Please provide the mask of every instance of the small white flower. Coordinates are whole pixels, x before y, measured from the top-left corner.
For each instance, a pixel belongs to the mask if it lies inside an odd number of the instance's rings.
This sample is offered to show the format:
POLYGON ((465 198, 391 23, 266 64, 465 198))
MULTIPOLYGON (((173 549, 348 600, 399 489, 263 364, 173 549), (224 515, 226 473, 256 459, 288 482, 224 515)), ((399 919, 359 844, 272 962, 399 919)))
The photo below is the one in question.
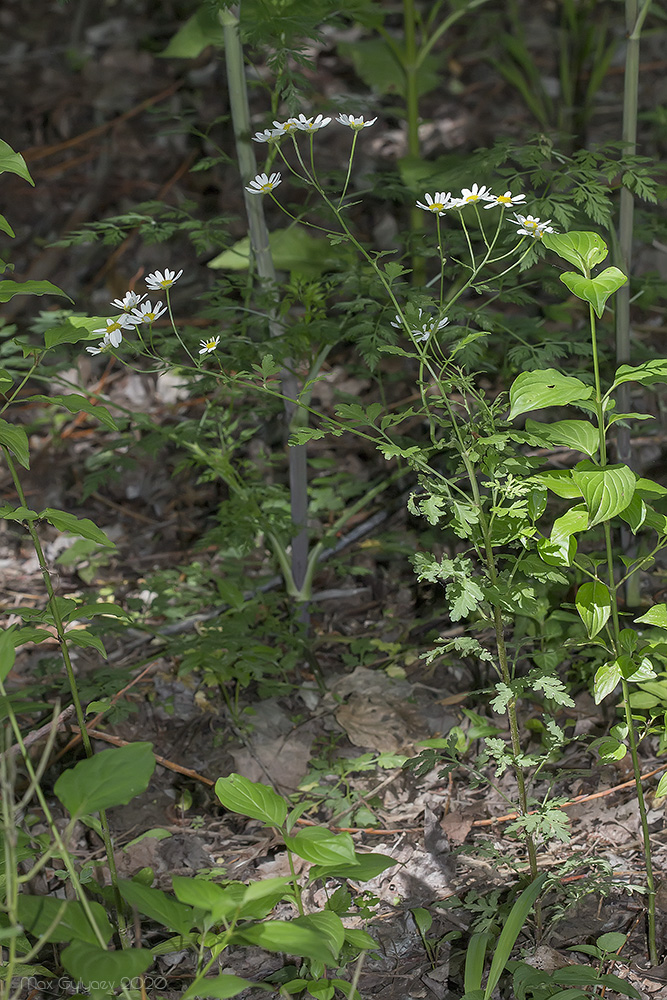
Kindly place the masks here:
POLYGON ((274 129, 273 136, 276 137, 285 134, 293 133, 297 128, 297 119, 293 117, 284 122, 273 121, 274 129))
MULTIPOLYGON (((448 325, 449 321, 448 317, 443 317, 441 320, 435 319, 428 320, 420 326, 410 328, 410 332, 414 340, 418 342, 426 342, 434 334, 438 333, 448 325)), ((394 321, 390 322, 392 326, 398 329, 404 329, 405 325, 397 313, 394 321)), ((424 313, 420 307, 418 313, 418 319, 421 320, 424 313)))
POLYGON ((136 292, 129 290, 122 299, 116 299, 111 302, 112 305, 128 313, 146 297, 145 293, 139 296, 136 292))
POLYGON ((149 289, 159 291, 164 290, 169 288, 184 274, 182 269, 177 273, 166 268, 164 273, 157 271, 147 276, 145 281, 149 289))
POLYGON ((519 204, 525 200, 525 194, 512 195, 510 191, 506 191, 505 194, 501 195, 492 196, 484 207, 486 210, 496 207, 507 208, 519 204))
POLYGON ((150 300, 141 304, 141 306, 132 310, 132 313, 137 323, 147 322, 151 324, 161 317, 167 311, 167 307, 158 301, 153 309, 150 300))
POLYGON ((113 347, 117 348, 120 344, 122 340, 122 330, 136 327, 137 320, 127 314, 123 314, 115 319, 107 319, 105 328, 96 328, 93 332, 98 333, 102 333, 109 341, 113 347))
POLYGON ((426 205, 417 201, 416 205, 422 209, 439 215, 443 215, 445 211, 457 205, 456 201, 452 198, 451 193, 440 192, 436 192, 433 198, 429 193, 425 194, 426 205))
POLYGON ((220 340, 220 336, 215 336, 200 341, 200 347, 199 354, 201 355, 212 352, 217 348, 220 340))
POLYGON ((101 353, 106 353, 111 346, 117 347, 120 342, 120 338, 117 344, 113 344, 111 337, 105 334, 103 340, 96 346, 87 346, 86 351, 92 355, 97 355, 101 353))
POLYGON ((300 114, 295 121, 296 126, 299 130, 309 132, 314 132, 328 125, 331 121, 330 117, 324 118, 320 113, 313 119, 312 117, 308 118, 303 114, 300 114))
POLYGON ((363 128, 372 126, 376 122, 377 117, 367 121, 365 121, 363 116, 359 116, 357 117, 345 114, 339 114, 336 119, 340 124, 350 127, 353 131, 359 131, 363 128))
POLYGON ((475 182, 470 189, 464 188, 459 199, 457 199, 458 207, 463 207, 464 205, 474 203, 478 201, 488 201, 496 198, 486 186, 479 187, 475 182))
POLYGON ((248 192, 262 195, 271 191, 277 187, 281 182, 281 175, 278 171, 269 176, 265 173, 258 174, 250 183, 246 188, 248 192))
POLYGON ((275 130, 271 129, 267 129, 262 132, 258 132, 252 137, 253 141, 258 142, 270 142, 276 139, 280 133, 275 130))
POLYGON ((515 213, 515 220, 508 220, 513 224, 518 225, 517 234, 529 236, 535 239, 541 238, 544 233, 554 233, 555 231, 550 225, 551 220, 543 222, 531 215, 525 216, 515 213))

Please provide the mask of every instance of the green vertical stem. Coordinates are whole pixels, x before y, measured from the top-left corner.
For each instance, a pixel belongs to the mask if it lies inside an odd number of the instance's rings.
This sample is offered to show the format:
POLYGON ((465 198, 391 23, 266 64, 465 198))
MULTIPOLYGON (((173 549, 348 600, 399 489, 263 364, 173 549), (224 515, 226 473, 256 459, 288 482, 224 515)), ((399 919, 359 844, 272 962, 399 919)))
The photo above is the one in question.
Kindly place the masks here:
MULTIPOLYGON (((48 566, 40 540, 33 521, 27 521, 25 525, 30 536, 37 557, 48 598, 48 606, 53 619, 74 706, 83 746, 87 757, 92 758, 93 752, 71 660, 63 618, 60 613, 48 566)), ((100 809, 99 814, 106 856, 114 895, 117 923, 123 947, 128 947, 126 922, 124 917, 122 898, 119 891, 117 871, 113 846, 105 811, 100 809)), ((7 448, 2 447, 20 503, 23 507, 27 506, 25 496, 11 455, 7 448)))
MULTIPOLYGON (((471 464, 462 441, 453 411, 445 397, 445 405, 453 423, 475 503, 480 515, 480 527, 484 542, 484 551, 491 587, 496 589, 498 580, 494 551, 474 469, 471 464)), ((513 768, 517 782, 520 812, 522 816, 528 815, 528 804, 525 777, 520 761, 521 751, 520 735, 516 703, 516 699, 512 697, 507 706, 511 745, 514 761, 513 768)), ((497 656, 503 683, 510 689, 512 679, 510 670, 501 611, 498 606, 493 606, 493 618, 497 656)), ((534 840, 529 830, 524 830, 530 872, 532 882, 538 877, 537 854, 534 840)), ((535 908, 537 936, 539 941, 542 934, 541 909, 537 903, 535 908)))
MULTIPOLYGON (((637 740, 629 697, 630 693, 627 680, 622 676, 623 707, 628 734, 628 741, 630 752, 642 833, 647 886, 647 912, 648 920, 647 937, 649 958, 653 966, 658 964, 656 937, 656 893, 651 854, 650 834, 641 776, 641 770, 637 748, 637 740)), ((614 568, 615 564, 610 521, 604 521, 604 530, 608 583, 612 610, 611 627, 615 655, 620 656, 622 647, 620 638, 621 626, 618 607, 618 599, 614 568)), ((595 315, 592 305, 588 305, 593 353, 595 384, 595 407, 598 426, 600 465, 604 468, 607 464, 606 436, 603 403, 599 370, 595 315)))
MULTIPOLYGON (((261 286, 274 299, 269 314, 269 332, 272 337, 283 335, 283 329, 278 317, 276 275, 263 208, 263 199, 246 191, 246 184, 258 173, 250 136, 250 116, 243 53, 239 30, 239 7, 235 6, 220 10, 218 16, 223 30, 226 70, 237 154, 241 178, 251 246, 261 286)), ((308 505, 307 456, 305 444, 288 447, 291 516, 295 532, 292 540, 291 571, 295 588, 300 591, 305 577, 308 559, 307 509, 308 505)), ((280 375, 282 396, 286 397, 284 405, 288 428, 298 419, 296 404, 290 401, 298 399, 299 389, 297 377, 287 370, 287 365, 280 375)))

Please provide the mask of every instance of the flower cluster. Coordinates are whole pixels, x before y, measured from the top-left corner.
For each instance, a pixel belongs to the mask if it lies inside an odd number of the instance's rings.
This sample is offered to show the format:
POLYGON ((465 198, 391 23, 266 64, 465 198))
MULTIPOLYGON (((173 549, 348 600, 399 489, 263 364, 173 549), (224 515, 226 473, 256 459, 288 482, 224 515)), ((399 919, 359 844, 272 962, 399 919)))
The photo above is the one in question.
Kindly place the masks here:
MULTIPOLYGON (((123 311, 115 319, 107 319, 105 327, 96 329, 92 332, 103 334, 103 339, 98 345, 86 347, 87 352, 94 356, 106 352, 112 348, 119 348, 124 331, 131 330, 143 323, 154 324, 167 310, 167 306, 157 301, 154 307, 147 297, 147 293, 139 294, 130 289, 122 298, 113 300, 110 304, 123 311)), ((147 276, 145 285, 152 290, 167 291, 183 274, 182 269, 178 273, 165 268, 164 273, 157 271, 147 276)))
MULTIPOLYGON (((505 209, 520 205, 525 201, 525 194, 514 195, 509 190, 500 195, 495 194, 486 186, 479 186, 475 183, 469 188, 463 188, 458 197, 449 192, 437 192, 433 195, 425 193, 424 202, 416 201, 417 207, 441 217, 449 210, 460 210, 468 205, 479 203, 486 210, 498 207, 505 209)), ((531 215, 525 216, 514 212, 514 220, 508 220, 518 226, 517 234, 539 239, 545 233, 553 233, 554 229, 550 226, 551 220, 543 222, 531 215)))
MULTIPOLYGON (((303 113, 296 117, 292 117, 283 122, 273 121, 273 127, 256 133, 252 139, 257 142, 276 142, 286 135, 295 133, 299 131, 313 133, 327 126, 333 120, 320 114, 307 118, 303 113)), ((356 132, 373 125, 377 119, 364 120, 364 116, 354 116, 340 113, 336 118, 337 122, 348 127, 356 132)))
MULTIPOLYGON (((419 326, 410 327, 410 331, 411 335, 416 342, 427 342, 431 336, 439 332, 447 326, 449 322, 448 316, 441 319, 428 319, 419 326)), ((395 329, 404 329, 405 325, 399 314, 396 314, 395 320, 390 323, 395 329)), ((420 307, 418 313, 418 320, 421 320, 424 313, 420 307)))

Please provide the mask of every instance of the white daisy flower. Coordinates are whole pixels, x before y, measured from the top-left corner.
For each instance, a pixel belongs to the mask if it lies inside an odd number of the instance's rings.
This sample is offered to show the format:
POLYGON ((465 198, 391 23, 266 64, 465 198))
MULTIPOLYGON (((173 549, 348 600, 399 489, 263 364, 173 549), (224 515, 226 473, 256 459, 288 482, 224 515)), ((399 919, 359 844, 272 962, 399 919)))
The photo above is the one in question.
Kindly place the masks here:
POLYGON ((167 310, 167 307, 160 302, 156 303, 154 309, 150 300, 141 304, 140 308, 133 309, 132 313, 135 318, 137 323, 147 322, 151 324, 161 317, 167 310))
POLYGON ((216 349, 220 341, 220 335, 208 338, 200 341, 200 347, 199 354, 201 355, 212 352, 216 349))
MULTIPOLYGON (((415 341, 422 342, 428 341, 431 336, 439 332, 447 326, 449 322, 448 316, 438 320, 437 318, 428 320, 420 326, 410 328, 410 332, 415 341)), ((405 325, 398 314, 390 325, 398 329, 404 329, 405 325)), ((420 307, 418 313, 418 319, 421 320, 424 313, 420 307)))
POLYGON ((269 176, 265 173, 258 174, 250 183, 245 189, 250 193, 263 195, 275 189, 281 182, 281 175, 278 171, 269 176))
POLYGON ((273 136, 276 137, 280 135, 292 133, 297 129, 297 119, 293 117, 284 122, 273 121, 274 129, 273 136))
POLYGON ((488 199, 488 203, 483 208, 487 210, 496 207, 506 208, 520 203, 524 201, 526 196, 524 194, 512 195, 510 191, 506 191, 505 194, 493 196, 488 199))
POLYGON ((106 335, 105 336, 98 346, 87 346, 86 351, 92 355, 97 355, 101 353, 106 353, 111 346, 117 347, 120 342, 120 339, 117 344, 113 344, 110 336, 106 335))
POLYGON ((128 312, 140 303, 146 297, 146 293, 140 295, 135 292, 130 290, 125 295, 122 299, 116 299, 111 302, 111 305, 122 310, 123 311, 128 312))
POLYGON ((452 198, 451 193, 440 192, 436 192, 433 198, 429 193, 425 194, 426 205, 418 201, 415 204, 423 210, 441 215, 449 209, 456 206, 456 200, 452 198))
POLYGON ((458 207, 463 207, 464 205, 474 203, 478 201, 488 201, 496 198, 486 186, 479 187, 475 182, 470 189, 463 188, 459 199, 457 199, 458 207))
POLYGON ((157 271, 147 276, 145 281, 149 289, 159 291, 170 288, 183 274, 182 268, 178 273, 165 268, 164 273, 157 271))
POLYGON ((297 119, 294 120, 297 128, 302 131, 310 132, 314 132, 326 126, 331 122, 331 118, 329 117, 324 118, 320 113, 314 119, 313 117, 307 118, 304 114, 300 114, 297 119))
POLYGON ((359 116, 357 117, 341 113, 337 116, 336 121, 343 125, 350 127, 353 131, 359 131, 363 128, 370 127, 377 121, 377 117, 367 121, 364 120, 364 116, 359 116))
POLYGON ((93 332, 98 333, 102 333, 109 341, 113 347, 117 348, 120 344, 122 340, 122 330, 136 327, 137 320, 127 314, 123 314, 115 319, 107 319, 105 328, 96 328, 93 332))
POLYGON ((278 137, 279 133, 275 130, 271 129, 267 129, 261 132, 257 132, 252 138, 254 142, 270 142, 278 137))
POLYGON ((543 222, 531 215, 525 216, 515 213, 515 220, 508 220, 513 224, 518 225, 517 234, 530 236, 535 239, 541 238, 544 233, 554 233, 555 231, 550 225, 551 220, 543 222))

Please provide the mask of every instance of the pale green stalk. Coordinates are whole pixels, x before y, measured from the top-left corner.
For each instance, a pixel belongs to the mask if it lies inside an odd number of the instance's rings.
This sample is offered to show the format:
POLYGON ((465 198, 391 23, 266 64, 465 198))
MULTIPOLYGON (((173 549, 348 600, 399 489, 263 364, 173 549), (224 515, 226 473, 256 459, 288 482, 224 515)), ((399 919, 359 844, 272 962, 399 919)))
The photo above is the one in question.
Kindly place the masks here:
MULTIPOLYGON (((628 739, 643 839, 643 848, 647 885, 647 909, 648 925, 647 932, 649 956, 652 965, 658 965, 658 955, 656 941, 656 891, 652 864, 650 836, 645 799, 643 790, 635 727, 630 700, 629 686, 626 678, 622 676, 623 707, 628 734, 628 739)), ((595 314, 593 306, 589 304, 589 317, 593 355, 595 387, 594 403, 598 427, 600 466, 604 468, 607 464, 606 430, 604 412, 604 399, 601 388, 595 314)), ((615 564, 611 533, 610 520, 605 520, 604 531, 608 581, 611 605, 611 633, 616 657, 621 656, 622 648, 620 637, 621 627, 618 606, 618 586, 615 580, 615 564)), ((590 271, 586 276, 590 278, 590 271)))
MULTIPOLYGON (((250 194, 245 187, 256 174, 256 162, 250 139, 250 116, 243 53, 239 32, 239 8, 235 6, 219 10, 218 17, 223 29, 226 69, 233 123, 251 246, 259 280, 265 291, 274 297, 274 305, 269 314, 269 332, 271 337, 279 337, 283 331, 278 317, 275 268, 270 248, 269 237, 261 197, 250 194)), ((292 539, 291 572, 297 587, 301 587, 307 570, 308 552, 307 510, 308 506, 307 455, 306 445, 295 445, 288 449, 291 515, 295 533, 292 539)), ((280 374, 284 400, 298 398, 298 385, 296 376, 286 369, 280 374)), ((297 413, 296 407, 285 402, 286 419, 290 425, 297 413)))

